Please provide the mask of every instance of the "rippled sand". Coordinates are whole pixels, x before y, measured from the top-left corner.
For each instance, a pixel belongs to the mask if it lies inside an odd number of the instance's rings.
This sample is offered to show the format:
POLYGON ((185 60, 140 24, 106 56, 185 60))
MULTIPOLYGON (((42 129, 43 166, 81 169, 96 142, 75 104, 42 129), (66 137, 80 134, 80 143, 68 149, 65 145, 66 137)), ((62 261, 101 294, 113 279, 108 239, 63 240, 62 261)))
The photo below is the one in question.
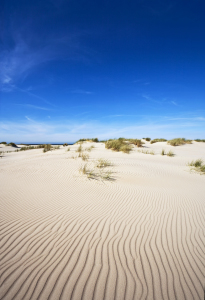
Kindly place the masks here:
MULTIPOLYGON (((89 165, 99 158, 109 159, 113 166, 107 168, 112 171, 113 180, 89 179, 84 175, 79 175, 79 169, 84 163, 81 158, 73 159, 77 145, 71 146, 71 151, 67 152, 65 147, 51 152, 43 153, 41 149, 22 152, 7 153, 0 160, 0 261, 0 299, 82 299, 89 300, 114 299, 118 300, 145 299, 189 299, 203 299, 205 279, 205 177, 191 170, 187 165, 192 159, 205 158, 205 143, 197 143, 176 147, 169 146, 165 143, 145 144, 146 149, 155 149, 155 155, 138 153, 136 148, 130 154, 118 153, 105 149, 104 144, 98 143, 89 154, 89 165), (175 157, 160 156, 162 148, 174 151, 175 157)), ((88 143, 82 147, 92 145, 88 143)))

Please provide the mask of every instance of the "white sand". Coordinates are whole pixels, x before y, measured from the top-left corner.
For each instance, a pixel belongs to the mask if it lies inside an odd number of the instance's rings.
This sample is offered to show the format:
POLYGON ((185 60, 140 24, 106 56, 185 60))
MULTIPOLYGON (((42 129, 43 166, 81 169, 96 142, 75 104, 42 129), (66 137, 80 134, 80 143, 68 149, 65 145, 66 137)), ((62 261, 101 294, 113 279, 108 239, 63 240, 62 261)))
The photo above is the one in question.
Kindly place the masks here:
MULTIPOLYGON (((112 170, 115 181, 106 181, 91 179, 79 174, 79 167, 84 164, 81 158, 72 159, 72 155, 77 156, 76 145, 71 146, 71 152, 66 152, 67 146, 51 152, 43 153, 41 149, 22 152, 5 153, 0 160, 0 235, 1 239, 0 260, 0 299, 82 299, 89 300, 114 299, 118 300, 145 299, 189 299, 203 299, 205 278, 205 176, 190 170, 187 163, 194 159, 201 158, 205 160, 205 143, 195 143, 177 147, 169 146, 165 143, 145 144, 147 150, 154 149, 155 155, 138 153, 137 148, 129 154, 113 152, 104 148, 104 144, 95 144, 95 148, 90 153, 89 165, 99 158, 109 159, 113 163, 112 170), (175 157, 160 156, 161 148, 174 151, 175 157)), ((88 142, 83 148, 92 145, 88 142)))

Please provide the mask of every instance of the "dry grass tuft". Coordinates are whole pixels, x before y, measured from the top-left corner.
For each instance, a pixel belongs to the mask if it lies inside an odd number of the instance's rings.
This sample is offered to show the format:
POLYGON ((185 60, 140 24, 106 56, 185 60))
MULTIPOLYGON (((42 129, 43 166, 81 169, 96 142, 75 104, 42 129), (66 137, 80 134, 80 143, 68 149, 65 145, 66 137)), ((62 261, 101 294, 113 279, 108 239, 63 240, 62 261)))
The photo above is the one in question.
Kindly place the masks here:
POLYGON ((83 150, 82 145, 80 144, 76 151, 77 152, 81 153, 83 150))
POLYGON ((175 154, 170 150, 167 154, 167 156, 173 157, 175 154))
POLYGON ((202 174, 205 174, 205 165, 203 164, 203 160, 201 159, 197 159, 196 161, 192 161, 192 162, 188 164, 189 166, 194 167, 194 169, 202 174))
POLYGON ((162 149, 161 154, 162 155, 166 155, 166 153, 164 149, 162 149))
MULTIPOLYGON (((89 155, 87 153, 83 153, 82 152, 81 157, 83 161, 87 161, 89 159, 89 155)), ((80 155, 80 154, 79 153, 79 155, 80 155)))
POLYGON ((98 160, 96 164, 96 167, 99 168, 105 168, 106 167, 111 166, 111 162, 107 160, 101 158, 99 159, 98 160))

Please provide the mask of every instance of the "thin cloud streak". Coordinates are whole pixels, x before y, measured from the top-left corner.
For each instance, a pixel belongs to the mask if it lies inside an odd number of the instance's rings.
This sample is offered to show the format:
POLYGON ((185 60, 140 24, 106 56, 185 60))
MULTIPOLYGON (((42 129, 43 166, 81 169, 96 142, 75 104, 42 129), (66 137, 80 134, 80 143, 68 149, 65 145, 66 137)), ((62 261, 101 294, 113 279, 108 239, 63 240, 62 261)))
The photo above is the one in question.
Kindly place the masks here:
POLYGON ((51 111, 51 109, 47 108, 34 105, 30 104, 16 104, 14 105, 26 107, 27 108, 36 109, 40 110, 51 111))

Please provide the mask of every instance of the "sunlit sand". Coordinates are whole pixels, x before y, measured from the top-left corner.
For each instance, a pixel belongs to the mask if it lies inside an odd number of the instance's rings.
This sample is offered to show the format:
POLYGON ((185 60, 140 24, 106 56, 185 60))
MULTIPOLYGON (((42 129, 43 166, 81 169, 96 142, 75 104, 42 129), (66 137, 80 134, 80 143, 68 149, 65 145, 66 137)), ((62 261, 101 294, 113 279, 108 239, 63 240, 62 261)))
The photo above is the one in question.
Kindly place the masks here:
POLYGON ((82 148, 95 147, 88 151, 84 162, 76 150, 80 145, 72 145, 44 153, 42 149, 5 153, 15 149, 0 145, 0 151, 4 152, 0 158, 0 235, 1 239, 0 260, 0 299, 82 299, 89 300, 114 299, 118 300, 145 299, 190 299, 201 300, 204 296, 205 270, 205 177, 187 165, 193 160, 201 158, 205 161, 205 143, 196 143, 173 147, 164 142, 152 144, 146 141, 143 148, 134 147, 130 154, 108 150, 103 143, 91 143, 87 142, 82 144, 82 148), (100 158, 110 163, 106 166, 97 167, 96 163, 100 158), (173 150, 174 157, 160 155, 163 148, 166 152, 173 150), (79 172, 85 166, 95 174, 89 177, 87 173, 79 172), (142 149, 148 153, 137 151, 142 149), (107 178, 103 174, 111 174, 107 178))

